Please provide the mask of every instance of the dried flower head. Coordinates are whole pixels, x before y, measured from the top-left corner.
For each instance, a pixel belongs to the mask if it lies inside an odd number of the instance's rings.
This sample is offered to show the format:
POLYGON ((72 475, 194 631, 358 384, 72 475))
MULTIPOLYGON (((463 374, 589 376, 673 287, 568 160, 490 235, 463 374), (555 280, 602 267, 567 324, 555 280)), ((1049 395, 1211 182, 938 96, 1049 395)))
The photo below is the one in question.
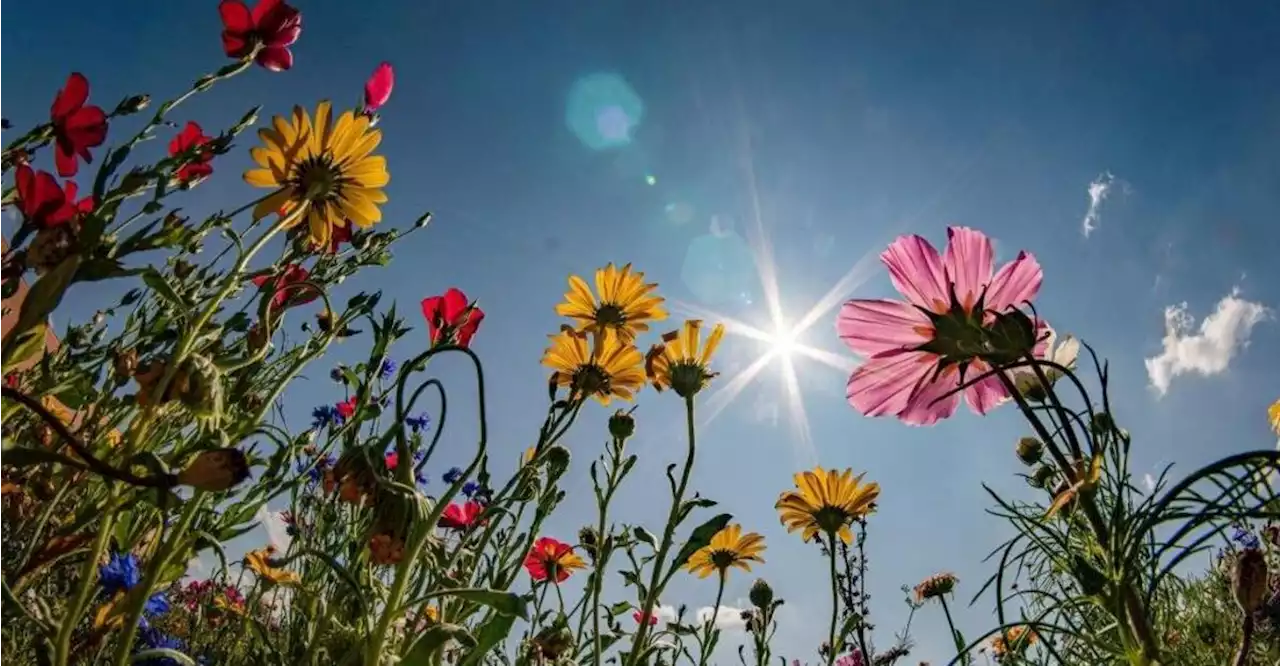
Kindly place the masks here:
POLYGON ((958 582, 958 578, 950 572, 941 572, 928 577, 912 588, 918 602, 923 602, 930 599, 939 598, 952 592, 958 582))

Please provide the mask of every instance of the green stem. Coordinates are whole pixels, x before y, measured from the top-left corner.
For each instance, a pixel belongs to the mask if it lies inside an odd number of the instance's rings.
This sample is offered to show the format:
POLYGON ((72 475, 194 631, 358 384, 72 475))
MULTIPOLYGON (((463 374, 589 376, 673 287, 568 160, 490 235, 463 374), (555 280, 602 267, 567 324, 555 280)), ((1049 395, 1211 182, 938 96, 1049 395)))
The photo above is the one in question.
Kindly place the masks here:
MULTIPOLYGON (((66 666, 69 662, 71 637, 78 625, 96 587, 96 571, 109 542, 114 525, 116 513, 109 513, 104 516, 100 529, 88 556, 81 565, 78 578, 80 587, 67 612, 62 619, 54 644, 55 657, 53 662, 55 666, 66 666)), ((107 496, 107 503, 113 501, 116 494, 114 486, 107 496)))
POLYGON ((838 587, 837 567, 836 563, 837 551, 836 542, 838 538, 836 532, 830 530, 827 534, 828 539, 829 563, 829 573, 831 582, 832 606, 829 630, 829 636, 827 656, 827 666, 833 666, 837 653, 836 636, 840 602, 838 587))
POLYGON ((964 651, 966 647, 955 627, 945 596, 941 594, 938 598, 943 610, 950 632, 950 634, 958 652, 957 656, 961 659, 961 664, 966 664, 970 661, 968 656, 964 651))
POLYGON ((117 642, 117 647, 112 663, 116 666, 125 666, 129 661, 139 622, 142 616, 146 603, 179 543, 183 540, 203 502, 204 494, 200 491, 196 491, 196 495, 188 501, 178 523, 155 555, 147 564, 147 568, 142 581, 138 587, 139 592, 130 597, 125 618, 124 628, 117 642))
POLYGON ((702 646, 700 652, 699 666, 704 666, 710 657, 710 653, 712 649, 712 644, 711 640, 713 632, 717 631, 718 612, 722 602, 726 579, 726 573, 724 569, 718 570, 718 587, 715 602, 712 607, 712 612, 704 627, 705 634, 702 646))
MULTIPOLYGON (((682 502, 694 464, 696 452, 696 432, 694 414, 694 397, 689 395, 686 399, 687 449, 686 459, 680 480, 673 496, 673 500, 660 546, 653 561, 653 567, 648 590, 642 609, 642 618, 650 618, 661 591, 660 587, 663 565, 672 544, 682 502)), ((632 647, 623 666, 633 666, 644 651, 643 647, 648 634, 649 626, 646 621, 639 626, 633 638, 632 647)))

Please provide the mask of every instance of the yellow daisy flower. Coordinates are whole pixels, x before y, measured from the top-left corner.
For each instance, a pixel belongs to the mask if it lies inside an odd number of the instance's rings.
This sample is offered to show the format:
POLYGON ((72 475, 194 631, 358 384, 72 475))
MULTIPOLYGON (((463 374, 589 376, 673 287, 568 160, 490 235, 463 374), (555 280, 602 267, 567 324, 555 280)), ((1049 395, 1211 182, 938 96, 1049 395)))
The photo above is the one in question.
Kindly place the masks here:
POLYGON ((544 354, 542 364, 555 370, 552 380, 557 386, 567 387, 584 396, 591 396, 606 406, 614 397, 629 401, 644 384, 643 356, 635 346, 610 329, 588 334, 566 327, 558 334, 550 336, 551 342, 544 354))
POLYGON ((795 474, 794 479, 797 490, 783 492, 775 505, 782 522, 789 532, 802 529, 802 539, 807 542, 820 533, 835 534, 846 544, 852 543, 852 533, 849 526, 855 519, 863 517, 872 511, 880 491, 878 483, 861 483, 865 474, 854 477, 850 468, 841 472, 825 470, 820 466, 813 470, 795 474))
POLYGON ((575 275, 569 277, 569 290, 565 295, 565 301, 555 307, 557 314, 577 321, 579 330, 601 330, 607 328, 617 331, 620 336, 628 340, 634 339, 636 333, 648 330, 648 323, 665 319, 667 314, 661 305, 664 299, 654 293, 658 285, 643 282, 644 272, 632 272, 630 263, 618 269, 611 263, 595 272, 595 283, 599 297, 598 301, 583 278, 575 275))
POLYGON ((264 549, 251 551, 246 554, 244 560, 246 565, 263 580, 276 584, 296 584, 301 582, 300 577, 294 572, 285 569, 272 566, 268 561, 275 553, 274 547, 269 546, 264 549))
POLYGON ((705 346, 701 346, 700 333, 702 322, 698 320, 686 320, 680 331, 673 331, 663 335, 663 344, 654 346, 646 356, 646 371, 650 381, 658 391, 671 388, 682 397, 691 397, 707 385, 718 373, 709 372, 709 364, 725 332, 723 324, 715 324, 705 346))
POLYGON ((1273 430, 1277 435, 1280 435, 1280 399, 1279 399, 1269 407, 1268 412, 1270 423, 1273 430))
POLYGON ((726 527, 715 534, 708 545, 695 552, 685 565, 689 572, 701 578, 705 578, 716 572, 724 573, 734 566, 750 573, 750 562, 764 563, 760 555, 765 549, 764 538, 756 533, 743 534, 741 525, 734 524, 726 527))
POLYGON ((345 226, 348 220, 362 229, 382 220, 378 205, 388 200, 382 189, 389 181, 385 157, 370 154, 380 144, 381 132, 371 128, 369 118, 347 110, 333 122, 329 101, 318 104, 314 119, 300 107, 295 107, 290 120, 276 115, 272 127, 258 131, 264 146, 251 149, 251 156, 259 168, 244 172, 244 180, 250 185, 281 190, 254 206, 254 220, 276 213, 291 217, 290 227, 306 220, 309 239, 314 246, 328 247, 332 228, 345 226))

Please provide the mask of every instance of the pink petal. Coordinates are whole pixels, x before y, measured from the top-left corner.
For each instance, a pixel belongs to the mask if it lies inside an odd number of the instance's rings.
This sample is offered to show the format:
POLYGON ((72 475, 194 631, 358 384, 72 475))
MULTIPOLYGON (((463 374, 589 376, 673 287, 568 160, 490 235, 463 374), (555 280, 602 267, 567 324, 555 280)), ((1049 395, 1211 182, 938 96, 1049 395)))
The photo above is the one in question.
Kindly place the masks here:
POLYGON ((911 395, 907 406, 896 415, 905 424, 922 426, 931 425, 954 414, 960 400, 959 392, 947 394, 958 386, 958 372, 954 366, 947 369, 935 380, 931 380, 934 370, 934 364, 930 363, 924 383, 911 395))
POLYGON ((965 227, 949 227, 948 232, 948 244, 943 260, 944 267, 948 282, 953 284, 958 299, 967 311, 971 310, 985 286, 991 281, 994 268, 994 251, 990 239, 980 231, 965 227))
POLYGON ((944 269, 937 251, 928 241, 917 235, 898 237, 881 255, 881 260, 889 269, 891 281, 896 289, 905 296, 910 303, 935 312, 945 311, 949 302, 944 269))
POLYGON ((918 309, 904 302, 887 300, 857 300, 847 301, 842 307, 837 318, 836 327, 839 337, 854 351, 867 357, 885 352, 915 347, 928 341, 932 335, 932 326, 927 317, 918 309))
POLYGON ((1033 300, 1038 293, 1043 277, 1043 270, 1033 255, 1023 251, 1016 259, 1001 267, 992 280, 987 294, 986 307, 992 310, 1001 311, 1014 307, 1020 307, 1024 302, 1033 300))
MULTIPOLYGON (((966 400, 971 410, 980 415, 984 415, 989 411, 1007 401, 1010 397, 999 377, 993 375, 981 381, 966 388, 964 392, 966 400)), ((966 371, 966 379, 973 379, 991 370, 991 366, 982 361, 974 361, 966 371)))
POLYGON ((390 63, 384 62, 377 67, 375 71, 365 84, 364 91, 366 112, 372 112, 385 105, 391 95, 394 84, 394 72, 390 63))
POLYGON ((896 415, 907 407, 916 389, 933 370, 938 357, 928 353, 912 351, 891 351, 871 357, 853 373, 847 384, 846 395, 851 405, 866 416, 896 415))

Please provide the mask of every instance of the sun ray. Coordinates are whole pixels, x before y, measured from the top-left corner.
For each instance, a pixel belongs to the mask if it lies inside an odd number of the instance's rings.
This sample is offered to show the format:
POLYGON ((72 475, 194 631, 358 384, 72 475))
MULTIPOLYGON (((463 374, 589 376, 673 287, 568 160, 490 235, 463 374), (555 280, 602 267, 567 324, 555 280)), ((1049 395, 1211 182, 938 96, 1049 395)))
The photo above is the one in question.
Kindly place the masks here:
POLYGON ((757 359, 749 366, 728 380, 724 386, 711 395, 706 402, 702 425, 708 425, 724 410, 769 363, 772 359, 772 355, 766 354, 757 359))
POLYGON ((801 458, 800 462, 802 467, 806 467, 816 464, 818 458, 800 391, 799 385, 794 366, 790 358, 783 356, 782 361, 782 367, 791 425, 799 444, 801 458))

